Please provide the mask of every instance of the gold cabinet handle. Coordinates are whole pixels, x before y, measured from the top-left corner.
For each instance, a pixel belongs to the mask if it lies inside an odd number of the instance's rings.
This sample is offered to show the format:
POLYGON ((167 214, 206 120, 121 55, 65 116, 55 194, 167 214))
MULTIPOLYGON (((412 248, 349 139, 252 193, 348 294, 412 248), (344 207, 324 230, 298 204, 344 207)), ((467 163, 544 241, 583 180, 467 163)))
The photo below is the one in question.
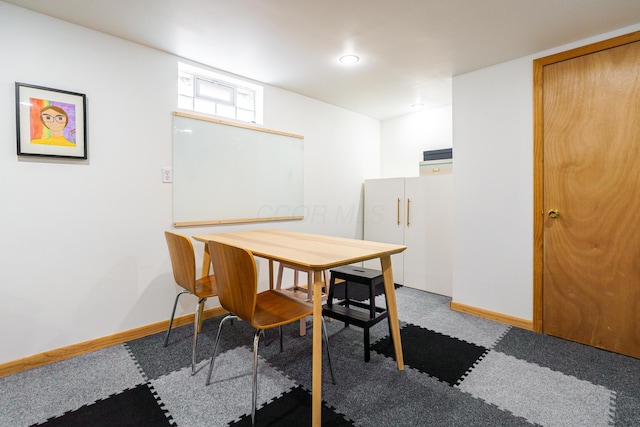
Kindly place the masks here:
POLYGON ((397 225, 400 225, 400 205, 401 201, 399 197, 397 200, 397 225))
POLYGON ((407 226, 411 225, 410 224, 410 200, 408 197, 407 202, 407 226))
POLYGON ((549 209, 548 215, 549 217, 554 219, 559 217, 560 215, 558 210, 556 209, 551 209, 550 211, 549 209))

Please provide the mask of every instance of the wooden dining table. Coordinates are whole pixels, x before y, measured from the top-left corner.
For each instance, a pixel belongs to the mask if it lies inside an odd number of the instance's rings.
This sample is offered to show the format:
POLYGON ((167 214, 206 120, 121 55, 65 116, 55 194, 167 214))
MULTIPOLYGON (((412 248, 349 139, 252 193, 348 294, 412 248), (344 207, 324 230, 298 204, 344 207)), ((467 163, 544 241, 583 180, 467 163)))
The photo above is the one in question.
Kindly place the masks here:
MULTIPOLYGON (((214 241, 249 250, 255 256, 269 260, 269 284, 273 289, 274 261, 298 266, 302 269, 313 271, 313 294, 321 295, 323 286, 322 277, 323 271, 338 267, 376 258, 380 258, 386 296, 387 311, 390 323, 390 333, 392 338, 398 370, 404 370, 404 366, 392 268, 391 255, 404 251, 407 246, 354 239, 282 230, 250 230, 246 231, 196 235, 192 238, 205 244, 202 269, 202 275, 209 275, 211 265, 207 242, 214 241)), ((312 426, 321 426, 322 387, 322 298, 313 298, 312 375, 312 426)))

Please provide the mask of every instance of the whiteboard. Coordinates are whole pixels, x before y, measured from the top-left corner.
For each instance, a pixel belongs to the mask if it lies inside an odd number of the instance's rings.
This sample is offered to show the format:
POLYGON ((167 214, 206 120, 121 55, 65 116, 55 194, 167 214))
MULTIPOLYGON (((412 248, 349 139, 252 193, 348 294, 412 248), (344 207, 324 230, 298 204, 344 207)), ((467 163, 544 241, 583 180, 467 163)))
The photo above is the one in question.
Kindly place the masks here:
POLYGON ((213 119, 200 117, 174 111, 173 125, 173 226, 188 226, 233 223, 303 219, 304 187, 304 141, 303 136, 213 119))

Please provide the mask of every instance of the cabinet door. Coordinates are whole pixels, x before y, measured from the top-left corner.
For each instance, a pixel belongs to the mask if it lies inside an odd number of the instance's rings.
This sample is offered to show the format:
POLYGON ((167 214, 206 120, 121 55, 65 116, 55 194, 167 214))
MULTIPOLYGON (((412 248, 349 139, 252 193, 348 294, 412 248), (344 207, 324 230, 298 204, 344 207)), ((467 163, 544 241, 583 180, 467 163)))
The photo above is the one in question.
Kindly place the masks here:
MULTIPOLYGON (((364 207, 364 239, 386 243, 399 244, 404 244, 404 178, 391 178, 389 179, 379 179, 365 180, 364 207)), ((395 283, 403 284, 403 254, 392 255, 392 266, 395 283)), ((364 266, 368 268, 381 269, 380 260, 364 261, 364 266)))
POLYGON ((406 212, 405 216, 406 226, 404 240, 407 249, 404 253, 404 285, 415 288, 448 296, 452 295, 452 175, 428 176, 416 178, 405 178, 405 205, 406 212))

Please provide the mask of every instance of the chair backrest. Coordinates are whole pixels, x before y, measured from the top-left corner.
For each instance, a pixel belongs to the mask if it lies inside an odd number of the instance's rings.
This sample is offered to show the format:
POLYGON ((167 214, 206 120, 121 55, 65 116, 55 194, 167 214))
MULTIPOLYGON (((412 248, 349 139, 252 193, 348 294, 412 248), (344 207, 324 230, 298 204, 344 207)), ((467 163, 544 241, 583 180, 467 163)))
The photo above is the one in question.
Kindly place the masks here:
POLYGON ((255 258, 250 251, 240 248, 216 242, 209 242, 209 251, 215 276, 217 281, 219 302, 223 308, 249 323, 255 327, 253 320, 254 316, 257 296, 257 274, 255 258))
POLYGON ((195 257, 193 245, 190 239, 186 236, 171 232, 165 230, 165 236, 167 243, 171 260, 174 278, 177 284, 195 294, 195 257))

